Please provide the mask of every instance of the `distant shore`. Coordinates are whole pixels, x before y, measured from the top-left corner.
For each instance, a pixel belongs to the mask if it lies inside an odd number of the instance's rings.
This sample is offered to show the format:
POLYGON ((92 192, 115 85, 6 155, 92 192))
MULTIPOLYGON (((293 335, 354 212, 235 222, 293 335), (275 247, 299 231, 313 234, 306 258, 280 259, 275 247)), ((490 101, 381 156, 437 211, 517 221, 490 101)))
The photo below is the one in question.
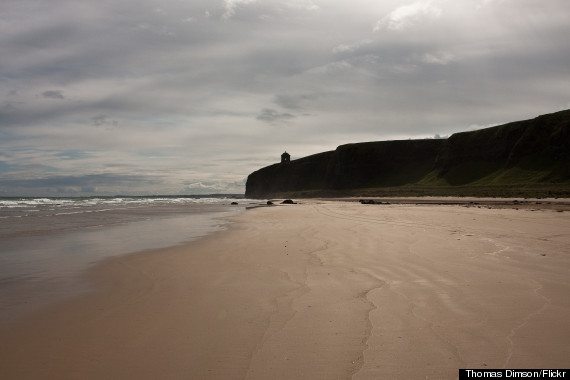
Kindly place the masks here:
POLYGON ((133 379, 177 378, 221 379, 330 379, 428 378, 456 379, 458 368, 565 368, 570 356, 570 302, 570 272, 569 199, 488 199, 395 198, 375 198, 374 204, 360 204, 360 199, 302 199, 298 204, 256 208, 230 218, 229 228, 184 245, 108 259, 87 273, 96 291, 43 309, 0 327, 0 373, 7 378, 110 378, 133 379))

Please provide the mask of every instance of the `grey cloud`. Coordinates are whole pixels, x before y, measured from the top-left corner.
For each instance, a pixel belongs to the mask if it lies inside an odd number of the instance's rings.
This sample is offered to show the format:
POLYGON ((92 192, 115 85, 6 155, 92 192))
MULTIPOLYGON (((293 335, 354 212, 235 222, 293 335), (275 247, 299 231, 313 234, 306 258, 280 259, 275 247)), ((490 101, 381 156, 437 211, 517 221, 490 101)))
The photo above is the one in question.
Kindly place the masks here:
MULTIPOLYGON (((68 0, 29 0, 3 4, 3 31, 0 37, 0 82, 5 91, 0 94, 0 148, 73 149, 96 152, 92 155, 48 156, 50 164, 60 170, 58 178, 77 177, 76 185, 118 161, 126 164, 112 169, 125 176, 146 172, 169 173, 163 184, 149 182, 149 188, 178 192, 184 179, 191 178, 209 188, 224 189, 223 183, 237 183, 250 172, 278 158, 284 142, 296 157, 330 149, 346 142, 449 134, 470 127, 527 118, 569 107, 568 82, 569 25, 566 0, 506 0, 498 1, 474 0, 394 0, 383 2, 357 0, 349 5, 337 0, 316 4, 310 0, 224 1, 195 0, 191 1, 163 0, 158 11, 156 2, 148 0, 102 0, 95 2, 68 0), (149 157, 136 158, 130 152, 147 151, 149 157), (290 137, 303 131, 303 141, 290 137), (266 124, 288 126, 284 128, 267 128, 266 124)), ((37 172, 21 169, 20 178, 32 180, 37 172)), ((6 165, 16 165, 20 156, 6 158, 6 165)), ((28 161, 41 162, 40 155, 28 161)))
POLYGON ((423 20, 430 20, 438 18, 442 15, 442 10, 434 0, 419 0, 413 3, 399 6, 379 21, 374 28, 374 31, 378 31, 385 27, 386 28, 393 31, 400 31, 412 27, 417 23, 423 20))
POLYGON ((276 95, 274 101, 274 103, 284 108, 289 109, 298 109, 302 108, 300 104, 301 100, 297 97, 288 95, 276 95))
POLYGON ((225 10, 222 16, 223 19, 227 20, 231 18, 235 15, 236 9, 239 6, 250 4, 251 3, 253 3, 257 0, 224 0, 224 6, 225 10))
POLYGON ((92 122, 92 125, 97 126, 111 126, 115 127, 118 126, 118 121, 110 118, 106 115, 101 114, 95 116, 91 118, 92 122))
POLYGON ((286 122, 296 117, 289 113, 280 113, 274 109, 266 108, 261 110, 260 114, 255 119, 266 122, 271 123, 286 122))
POLYGON ((42 97, 50 99, 58 99, 62 100, 65 99, 64 94, 63 96, 63 91, 51 90, 47 90, 49 91, 44 91, 41 95, 43 96, 42 97))
POLYGON ((314 94, 297 94, 293 95, 289 94, 279 94, 274 96, 274 103, 279 106, 286 109, 295 110, 299 110, 303 109, 312 102, 320 98, 324 98, 324 95, 314 94))
POLYGON ((105 186, 128 185, 140 185, 140 183, 159 183, 157 179, 152 179, 147 176, 133 175, 99 174, 91 174, 93 175, 75 176, 54 176, 46 178, 30 179, 4 179, 0 181, 0 185, 8 185, 33 188, 36 187, 62 187, 66 186, 70 187, 75 186, 105 186))

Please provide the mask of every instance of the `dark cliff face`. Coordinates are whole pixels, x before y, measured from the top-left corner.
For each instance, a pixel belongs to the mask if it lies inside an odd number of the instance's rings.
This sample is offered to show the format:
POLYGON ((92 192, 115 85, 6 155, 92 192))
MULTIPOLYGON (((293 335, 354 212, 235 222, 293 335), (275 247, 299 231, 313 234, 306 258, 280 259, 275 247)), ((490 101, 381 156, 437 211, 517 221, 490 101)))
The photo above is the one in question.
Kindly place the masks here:
POLYGON ((438 152, 445 140, 403 140, 399 141, 384 141, 342 145, 335 150, 327 169, 325 187, 329 189, 344 189, 389 186, 398 186, 417 182, 432 170, 438 152))
POLYGON ((496 185, 531 182, 570 183, 570 109, 532 119, 470 132, 457 133, 444 140, 411 140, 371 142, 341 145, 334 151, 321 153, 285 163, 275 164, 261 169, 249 175, 246 185, 246 197, 261 198, 284 193, 319 190, 345 191, 354 189, 392 187, 417 184, 436 186, 449 186, 488 183, 496 185))
POLYGON ((272 165, 261 169, 249 175, 246 184, 246 197, 253 198, 261 198, 273 194, 296 191, 307 190, 316 190, 324 188, 326 171, 333 152, 325 152, 292 161, 272 165))
POLYGON ((246 196, 252 198, 261 198, 281 193, 320 190, 343 190, 355 188, 386 186, 397 186, 417 182, 432 170, 438 152, 445 140, 404 140, 402 141, 384 141, 342 145, 335 150, 314 155, 284 163, 275 164, 261 169, 249 175, 246 185, 246 196))
POLYGON ((470 132, 457 133, 449 137, 436 158, 435 167, 438 177, 445 179, 450 185, 462 185, 472 183, 489 176, 496 172, 515 168, 526 169, 533 169, 538 173, 546 173, 550 180, 561 181, 565 180, 563 171, 567 170, 570 159, 570 110, 541 116, 534 119, 510 123, 503 125, 470 132))

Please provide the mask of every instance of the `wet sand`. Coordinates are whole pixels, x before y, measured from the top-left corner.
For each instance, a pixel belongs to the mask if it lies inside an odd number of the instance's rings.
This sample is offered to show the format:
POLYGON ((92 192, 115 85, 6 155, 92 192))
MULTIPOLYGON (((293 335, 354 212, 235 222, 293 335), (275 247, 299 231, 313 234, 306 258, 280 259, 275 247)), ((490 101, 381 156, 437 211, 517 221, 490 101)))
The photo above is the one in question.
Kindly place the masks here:
POLYGON ((53 306, 0 326, 0 377, 10 379, 60 379, 64 378, 107 379, 401 379, 456 379, 458 368, 567 368, 570 363, 570 250, 570 213, 543 210, 466 207, 459 205, 362 205, 356 202, 312 201, 294 205, 256 208, 234 218, 230 228, 183 246, 109 259, 86 275, 97 291, 53 306))

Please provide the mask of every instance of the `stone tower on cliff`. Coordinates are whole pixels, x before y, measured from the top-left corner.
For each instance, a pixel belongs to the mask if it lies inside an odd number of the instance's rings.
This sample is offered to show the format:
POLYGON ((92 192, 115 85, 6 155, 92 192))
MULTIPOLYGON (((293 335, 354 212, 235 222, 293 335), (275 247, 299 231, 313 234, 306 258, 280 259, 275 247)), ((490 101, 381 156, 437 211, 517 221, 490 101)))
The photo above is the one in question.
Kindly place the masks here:
POLYGON ((281 163, 286 163, 290 162, 290 155, 285 151, 281 156, 281 163))

